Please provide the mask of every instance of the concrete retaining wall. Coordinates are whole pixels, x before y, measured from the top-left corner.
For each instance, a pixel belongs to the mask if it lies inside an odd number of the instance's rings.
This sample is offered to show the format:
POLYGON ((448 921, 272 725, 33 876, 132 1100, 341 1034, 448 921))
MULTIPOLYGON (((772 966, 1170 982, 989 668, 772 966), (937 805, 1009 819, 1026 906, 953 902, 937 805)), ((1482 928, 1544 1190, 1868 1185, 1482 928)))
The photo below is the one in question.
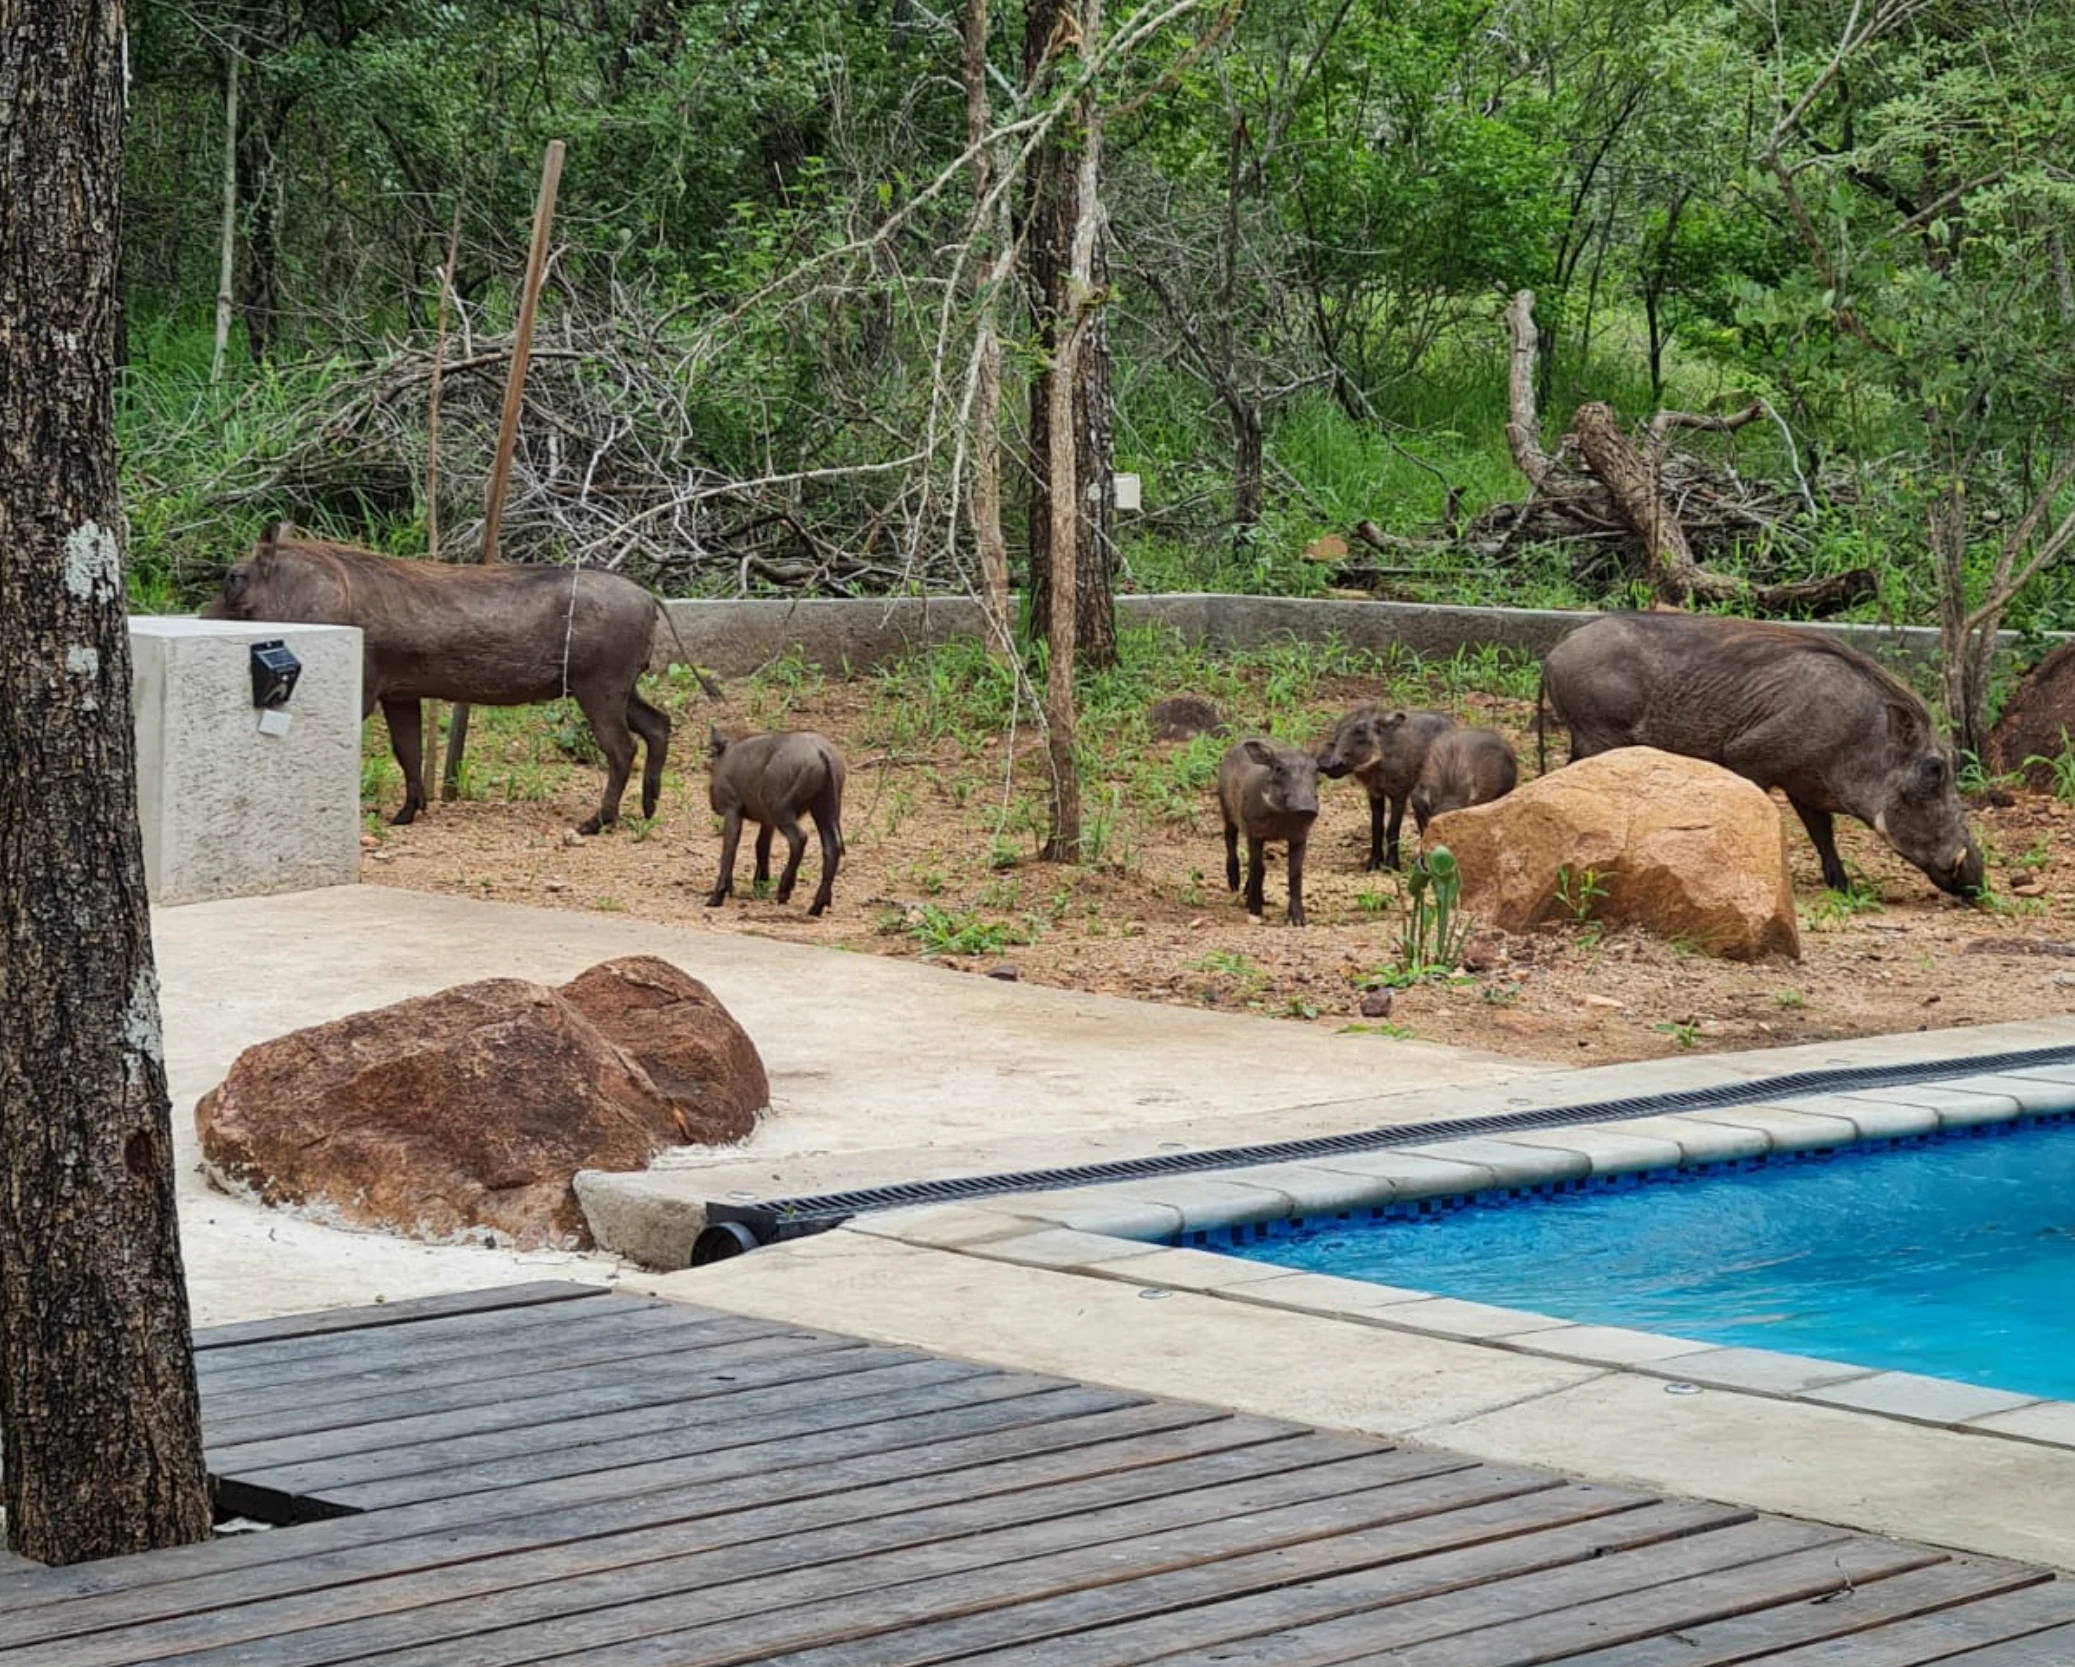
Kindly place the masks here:
POLYGON ((148 891, 153 903, 171 904, 357 882, 359 875, 359 803, 361 724, 360 630, 351 627, 206 621, 187 617, 139 617, 130 620, 140 810, 148 891), (284 734, 262 734, 251 697, 250 644, 282 640, 302 662, 284 734))
MULTIPOLYGON (((1205 594, 1119 597, 1119 623, 1125 627, 1164 622, 1189 642, 1227 648, 1257 648, 1285 638, 1321 642, 1330 636, 1367 651, 1395 647, 1429 658, 1447 658, 1462 648, 1496 644, 1537 657, 1596 613, 1205 594)), ((979 637, 984 619, 979 604, 965 597, 934 598, 672 601, 665 605, 684 648, 659 629, 654 664, 659 667, 687 657, 722 674, 741 675, 790 653, 832 674, 860 671, 954 639, 979 637)), ((1810 625, 1885 661, 1927 663, 1936 655, 1937 633, 1931 628, 1848 624, 1810 625)), ((2004 633, 2006 650, 2016 638, 2004 633)))

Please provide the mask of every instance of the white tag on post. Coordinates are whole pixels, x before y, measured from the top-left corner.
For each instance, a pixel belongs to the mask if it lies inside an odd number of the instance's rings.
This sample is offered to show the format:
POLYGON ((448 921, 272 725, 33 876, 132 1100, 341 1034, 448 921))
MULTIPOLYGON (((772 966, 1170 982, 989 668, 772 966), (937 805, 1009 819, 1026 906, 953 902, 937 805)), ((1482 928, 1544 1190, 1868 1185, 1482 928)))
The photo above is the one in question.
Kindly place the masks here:
POLYGON ((261 711, 258 723, 259 734, 279 736, 288 734, 291 726, 291 715, 287 710, 279 708, 266 708, 261 711))

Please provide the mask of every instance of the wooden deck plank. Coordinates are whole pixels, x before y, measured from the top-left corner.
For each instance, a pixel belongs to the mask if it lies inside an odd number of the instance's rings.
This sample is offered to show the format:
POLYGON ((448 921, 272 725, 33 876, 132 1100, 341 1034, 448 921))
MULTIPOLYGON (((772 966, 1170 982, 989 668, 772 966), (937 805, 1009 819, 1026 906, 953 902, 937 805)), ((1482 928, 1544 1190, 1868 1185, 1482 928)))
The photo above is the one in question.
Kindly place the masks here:
POLYGON ((1940 1667, 2066 1667, 2075 1661, 2075 1626, 2068 1626, 1937 1658, 1940 1667))
POLYGON ((633 1368, 575 1373, 550 1380, 515 1380, 508 1395, 423 1398, 371 1409, 343 1421, 313 1412, 312 1429, 240 1440, 210 1440, 206 1451, 217 1474, 252 1474, 294 1465, 335 1463, 343 1470, 360 1454, 380 1454, 441 1442, 527 1430, 567 1430, 583 1421, 697 1400, 727 1403, 733 1396, 912 1363, 917 1356, 864 1344, 799 1352, 780 1343, 756 1343, 718 1351, 698 1350, 648 1357, 633 1368))
POLYGON ((1923 1667, 1968 1659, 1957 1652, 1974 1650, 1974 1667, 2007 1667, 2020 1661, 2027 1667, 2075 1662, 2075 1582, 2058 1579, 1962 1606, 1897 1621, 1877 1629, 1769 1653, 1760 1658, 1766 1667, 1923 1667), (2020 1652, 2001 1665, 1982 1662, 1979 1650, 2009 1644, 2020 1652))
POLYGON ((686 1419, 681 1403, 673 1401, 607 1414, 522 1425, 264 1468, 238 1467, 241 1481, 291 1492, 316 1492, 359 1509, 380 1508, 430 1497, 450 1497, 586 1469, 602 1469, 871 1420, 889 1397, 907 1398, 894 1415, 926 1408, 933 1386, 987 1374, 987 1368, 954 1361, 888 1359, 854 1363, 826 1354, 801 1362, 795 1376, 766 1388, 748 1388, 703 1408, 696 1424, 686 1419))
POLYGON ((388 1571, 573 1541, 676 1520, 815 1500, 894 1482, 985 1490, 997 1466, 1119 1464, 1111 1443, 1141 1444, 1147 1436, 1243 1442, 1285 1438, 1292 1427, 1064 1384, 1032 1387, 1006 1376, 950 1386, 975 1398, 923 1416, 735 1454, 732 1472, 703 1456, 639 1471, 562 1479, 500 1493, 493 1512, 473 1498, 368 1514, 0 1581, 0 1650, 100 1624, 111 1614, 127 1622, 237 1600, 240 1580, 254 1594, 388 1571))
POLYGON ((1151 1431, 1142 1426, 1163 1408, 1130 1408, 1074 1422, 1085 1440, 1044 1453, 1020 1453, 1007 1439, 996 1441, 991 1463, 927 1474, 882 1475, 889 1467, 855 1465, 807 1492, 804 1474, 778 1474, 760 1494, 755 1479, 694 1497, 674 1493, 675 1516, 646 1523, 595 1510, 554 1519, 565 1537, 509 1532, 454 1541, 427 1538, 342 1549, 297 1561, 191 1578, 178 1584, 44 1608, 20 1634, 45 1641, 110 1624, 173 1620, 223 1609, 248 1616, 255 1603, 426 1570, 459 1570, 461 1580, 476 1580, 475 1568, 502 1556, 596 1558, 608 1569, 624 1561, 629 1534, 688 1532, 695 1545, 786 1544, 819 1528, 947 1508, 976 1509, 989 1497, 1035 1495, 1034 1515, 1066 1496, 1057 1490, 1146 1473, 1145 1487, 1155 1490, 1178 1478, 1276 1472, 1337 1451, 1337 1439, 1281 1435, 1232 1418, 1151 1431))
POLYGON ((1407 1554, 1342 1572, 1276 1579, 1273 1564, 1257 1573, 1238 1562, 946 1620, 890 1637, 771 1656, 791 1667, 966 1661, 1092 1664, 1199 1663, 1213 1646, 1220 1667, 1312 1667, 1372 1652, 1380 1641, 1410 1644, 1496 1619, 1537 1614, 1551 1602, 1576 1600, 1581 1592, 1613 1593, 1752 1560, 1772 1548, 1822 1543, 1822 1532, 1723 1506, 1664 1501, 1585 1524, 1521 1533, 1495 1521, 1482 1539, 1443 1553, 1407 1554), (1056 1641, 1042 1654, 1029 1646, 1036 1640, 1056 1641))
POLYGON ((871 1586, 890 1562, 901 1569, 935 1557, 962 1565, 1021 1546, 1094 1542, 1160 1523, 1178 1527, 1305 1504, 1327 1509, 1340 1500, 1475 1475, 1474 1469, 1433 1476, 1440 1459, 1385 1450, 1321 1464, 1303 1438, 1168 1464, 1114 1470, 1063 1484, 906 1512, 878 1510, 809 1535, 786 1525, 786 1511, 766 1511, 752 1532, 736 1521, 685 1523, 673 1529, 453 1566, 407 1581, 359 1583, 187 1618, 135 1632, 115 1644, 87 1637, 53 1656, 53 1667, 106 1667, 135 1653, 196 1658, 244 1639, 269 1638, 271 1667, 306 1667, 410 1647, 464 1647, 480 1632, 504 1633, 580 1609, 623 1605, 645 1595, 701 1593, 706 1610, 756 1609, 772 1575, 834 1564, 837 1581, 871 1586))
POLYGON ((0 1569, 0 1667, 319 1667, 378 1659, 387 1667, 985 1667, 1524 1667, 1558 1660, 1582 1667, 2071 1667, 2075 1662, 2075 1585, 2035 1568, 1508 1467, 886 1347, 860 1339, 554 1281, 214 1330, 199 1340, 205 1426, 224 1495, 331 1520, 73 1569, 0 1569))
POLYGON ((496 1312, 545 1304, 570 1302, 613 1294, 605 1287, 568 1281, 543 1281, 511 1286, 495 1287, 220 1325, 196 1331, 194 1338, 197 1353, 280 1339, 322 1336, 345 1331, 363 1331, 474 1312, 496 1312))
MULTIPOLYGON (((1983 1599, 2055 1584, 2046 1571, 2000 1561, 1955 1557, 1845 1590, 1712 1622, 1679 1624, 1675 1630, 1680 1667, 1729 1667, 1758 1658, 1772 1663, 1783 1650, 1819 1641, 1852 1639, 1878 1629, 1890 1635, 1896 1622, 1964 1607, 1972 1610, 1969 1625, 1981 1624, 1983 1599)), ((1600 1648, 1565 1659, 1577 1667, 1657 1667, 1663 1660, 1665 1634, 1660 1632, 1638 1641, 1600 1648)), ((2075 1621, 2075 1594, 2062 1590, 2056 1613, 2075 1621)))
MULTIPOLYGON (((540 1658, 593 1667, 807 1659, 851 1663, 952 1658, 974 1647, 1045 1636, 1044 1618, 1107 1610, 1146 1613, 1187 1607, 1213 1593, 1266 1589, 1395 1561, 1410 1563, 1495 1537, 1515 1538, 1548 1515, 1574 1518, 1584 1510, 1619 1517, 1651 1509, 1637 1494, 1565 1484, 1404 1515, 1382 1500, 1357 1499, 1206 1523, 1190 1528, 1061 1549, 1033 1546, 1034 1555, 1004 1561, 1005 1542, 941 1549, 935 1559, 901 1559, 872 1582, 870 1563, 766 1579, 739 1593, 683 1593, 674 1599, 541 1620, 510 1635, 503 1654, 492 1653, 490 1636, 474 1640, 468 1658, 482 1666, 540 1658), (696 1626, 683 1624, 702 1609, 710 1611, 696 1626)), ((393 1667, 433 1667, 437 1652, 400 1652, 393 1667)), ((1476 1481, 1484 1468, 1440 1481, 1476 1481)))
MULTIPOLYGON (((211 1449, 222 1450, 280 1438, 306 1438, 335 1430, 411 1416, 503 1405, 580 1387, 610 1373, 585 1364, 571 1365, 543 1360, 541 1370, 517 1376, 465 1374, 438 1384, 389 1390, 370 1385, 340 1401, 285 1396, 235 1411, 219 1405, 205 1425, 211 1449)), ((860 1340, 746 1329, 741 1335, 674 1337, 666 1332, 657 1336, 660 1352, 649 1356, 643 1371, 710 1368, 735 1360, 767 1360, 829 1350, 857 1350, 868 1346, 860 1340)))
MULTIPOLYGON (((1653 1639, 1663 1650, 1672 1634, 1734 1616, 1753 1620, 1769 1611, 1776 1622, 1793 1618, 1780 1607, 1840 1598, 1850 1590, 1944 1561, 1946 1555, 1930 1548, 1866 1538, 1852 1539, 1576 1604, 1498 1625, 1480 1625, 1457 1636, 1388 1651, 1392 1667, 1532 1667, 1602 1645, 1653 1639)), ((1378 1667, 1384 1651, 1352 1658, 1348 1667, 1378 1667)))
MULTIPOLYGON (((301 1351, 298 1342, 216 1351, 197 1373, 204 1401, 276 1388, 296 1389, 408 1370, 420 1378, 430 1369, 476 1363, 487 1367, 495 1359, 557 1354, 610 1341, 614 1336, 663 1329, 693 1336, 710 1323, 667 1304, 610 1297, 603 1300, 475 1317, 493 1323, 463 1327, 437 1321, 370 1334, 340 1334, 337 1348, 322 1353, 301 1351)), ((802 1329, 763 1321, 765 1332, 802 1329)))

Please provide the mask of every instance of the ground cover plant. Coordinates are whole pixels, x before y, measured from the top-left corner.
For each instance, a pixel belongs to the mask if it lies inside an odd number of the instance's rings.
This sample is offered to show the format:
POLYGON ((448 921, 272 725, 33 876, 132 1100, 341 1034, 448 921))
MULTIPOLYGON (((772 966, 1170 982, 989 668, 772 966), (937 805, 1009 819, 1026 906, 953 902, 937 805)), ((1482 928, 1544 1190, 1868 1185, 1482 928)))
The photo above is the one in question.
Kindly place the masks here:
POLYGON ((369 725, 364 756, 366 879, 378 883, 509 902, 626 914, 696 930, 736 931, 925 961, 951 975, 990 975, 1322 1026, 1380 1052, 1403 1040, 1437 1041, 1548 1061, 1595 1062, 1969 1024, 2065 1012, 2075 989, 2075 833, 2051 795, 1975 776, 1971 816, 1990 856, 1991 902, 1972 910, 1945 898, 1865 827, 1839 823, 1852 891, 1824 892, 1813 851, 1795 828, 1787 839, 1803 933, 1802 961, 1734 965, 1596 918, 1601 877, 1572 875, 1561 920, 1532 935, 1501 937, 1455 918, 1437 935, 1433 883, 1415 898, 1405 875, 1365 872, 1367 799, 1355 781, 1325 783, 1306 867, 1307 928, 1252 923, 1225 886, 1213 777, 1226 739, 1151 740, 1145 712, 1154 700, 1181 692, 1211 699, 1236 728, 1309 746, 1361 698, 1437 707, 1506 734, 1533 775, 1534 661, 1486 649, 1431 662, 1310 643, 1210 657, 1161 630, 1127 633, 1119 667, 1085 680, 1081 741, 1088 814, 1079 863, 1041 863, 1047 788, 1043 744, 1012 670, 977 644, 958 644, 850 679, 786 658, 732 683, 717 706, 680 674, 652 685, 678 726, 658 816, 588 840, 567 833, 596 796, 596 767, 572 708, 478 709, 462 797, 399 829, 382 822, 401 794, 379 724, 369 725), (725 909, 706 909, 720 846, 697 747, 709 722, 728 730, 809 727, 833 737, 850 761, 843 868, 829 913, 809 920, 801 899, 817 872, 812 851, 790 906, 741 888, 725 909), (1363 1000, 1388 989, 1389 1018, 1364 1016, 1363 1000))

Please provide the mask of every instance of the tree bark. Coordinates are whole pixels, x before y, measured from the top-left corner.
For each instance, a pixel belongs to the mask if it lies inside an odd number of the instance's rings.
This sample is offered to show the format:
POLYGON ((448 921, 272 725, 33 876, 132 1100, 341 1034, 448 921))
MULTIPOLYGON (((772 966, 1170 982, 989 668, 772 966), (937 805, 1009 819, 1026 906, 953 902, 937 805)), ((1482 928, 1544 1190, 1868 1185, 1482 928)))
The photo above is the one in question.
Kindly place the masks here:
MULTIPOLYGON (((1098 189, 1099 170, 1084 167, 1095 108, 1086 98, 1081 103, 1082 130, 1071 145, 1056 132, 1034 151, 1025 175, 1025 274, 1037 340, 1039 370, 1030 387, 1029 596, 1033 633, 1050 640, 1052 576, 1062 556, 1076 566, 1076 648, 1083 663, 1103 668, 1117 661, 1114 607, 1114 489, 1110 467, 1110 371, 1106 327, 1099 307, 1088 317, 1072 377, 1070 406, 1062 407, 1051 396, 1063 340, 1082 301, 1071 292, 1076 229, 1092 215, 1097 234, 1088 261, 1090 291, 1100 291, 1107 280, 1107 257, 1099 227, 1099 202, 1080 200, 1098 189), (1077 489, 1070 519, 1053 514, 1051 426, 1061 408, 1070 410, 1077 489), (1058 542, 1063 529, 1073 532, 1070 545, 1058 542)), ((1040 101, 1057 62, 1089 37, 1070 0, 1030 0, 1025 16, 1025 79, 1034 104, 1040 101)))
POLYGON ((235 35, 229 45, 224 115, 225 125, 222 164, 219 283, 216 297, 215 330, 210 379, 211 385, 221 382, 234 303, 233 287, 235 271, 237 180, 237 142, 240 70, 242 58, 235 35))
POLYGON ((105 0, 0 0, 0 154, 12 159, 0 203, 0 1439, 8 1544, 37 1561, 64 1563, 204 1539, 212 1525, 175 1207, 172 1137, 137 811, 130 657, 123 604, 122 521, 115 467, 113 396, 123 119, 122 8, 105 0))
POLYGON ((977 380, 972 418, 970 520, 981 571, 982 595, 990 652, 1005 657, 1013 652, 1008 557, 1001 515, 1001 379, 1003 355, 999 329, 1000 299, 1013 255, 1006 191, 991 205, 988 198, 995 183, 988 135, 993 124, 987 82, 988 0, 968 0, 962 30, 962 76, 965 94, 975 237, 984 241, 990 231, 997 246, 992 273, 980 279, 977 380))
POLYGON ((1539 492, 1554 462, 1541 446, 1535 379, 1539 337, 1532 317, 1533 292, 1524 290, 1515 293, 1505 312, 1511 343, 1508 374, 1509 418, 1505 432, 1513 459, 1533 491, 1539 492))

